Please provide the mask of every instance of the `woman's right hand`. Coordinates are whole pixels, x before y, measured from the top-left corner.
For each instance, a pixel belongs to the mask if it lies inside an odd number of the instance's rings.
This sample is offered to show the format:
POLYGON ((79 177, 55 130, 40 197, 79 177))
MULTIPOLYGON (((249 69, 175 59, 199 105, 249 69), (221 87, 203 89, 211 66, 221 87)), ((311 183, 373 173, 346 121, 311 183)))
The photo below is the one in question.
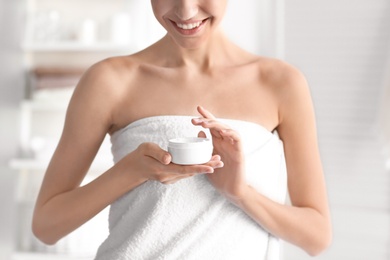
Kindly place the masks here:
POLYGON ((178 165, 171 162, 172 156, 156 144, 147 142, 148 143, 143 143, 134 151, 122 159, 117 165, 117 167, 124 167, 120 170, 126 174, 133 175, 132 178, 134 178, 134 174, 143 181, 152 180, 158 181, 164 184, 171 184, 183 179, 199 174, 209 174, 213 173, 215 168, 220 168, 224 166, 219 155, 214 155, 209 162, 199 165, 178 165))

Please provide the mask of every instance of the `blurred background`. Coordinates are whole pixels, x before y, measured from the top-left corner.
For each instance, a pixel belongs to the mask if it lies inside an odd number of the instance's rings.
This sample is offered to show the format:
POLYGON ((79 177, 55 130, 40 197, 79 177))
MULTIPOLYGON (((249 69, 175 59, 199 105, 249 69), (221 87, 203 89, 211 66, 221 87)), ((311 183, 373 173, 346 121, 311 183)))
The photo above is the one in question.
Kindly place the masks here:
MULTIPOLYGON (((323 160, 334 227, 333 245, 323 254, 314 259, 346 260, 369 259, 381 260, 390 259, 390 152, 390 2, 386 0, 334 0, 322 1, 300 0, 291 1, 275 0, 230 0, 224 26, 227 34, 240 45, 255 53, 283 59, 302 70, 310 84, 317 116, 320 148, 323 160)), ((107 234, 106 211, 55 245, 50 247, 40 244, 31 234, 30 227, 33 204, 46 166, 61 132, 67 103, 75 85, 83 71, 92 64, 106 57, 132 53, 145 47, 163 35, 165 31, 154 21, 149 1, 137 0, 0 0, 0 198, 2 206, 0 213, 0 259, 8 260, 53 259, 92 259, 96 249, 107 234)), ((86 181, 93 179, 97 174, 111 165, 110 144, 105 140, 86 181)), ((283 254, 285 260, 311 259, 302 250, 284 243, 283 254)))

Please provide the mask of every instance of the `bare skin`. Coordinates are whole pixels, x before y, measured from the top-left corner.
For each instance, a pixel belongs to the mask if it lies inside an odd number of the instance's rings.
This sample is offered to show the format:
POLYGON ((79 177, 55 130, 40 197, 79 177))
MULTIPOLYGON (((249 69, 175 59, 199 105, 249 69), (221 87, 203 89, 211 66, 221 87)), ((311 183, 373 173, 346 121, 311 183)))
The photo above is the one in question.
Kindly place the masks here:
POLYGON ((45 243, 52 244, 79 227, 124 194, 147 181, 157 181, 168 184, 199 174, 209 173, 207 178, 219 192, 244 211, 270 233, 300 247, 313 256, 327 248, 331 240, 331 226, 325 185, 317 142, 314 112, 307 83, 303 75, 293 67, 283 62, 250 54, 231 43, 214 24, 207 25, 212 29, 208 38, 195 43, 184 38, 185 44, 177 41, 176 36, 169 33, 155 44, 138 53, 128 56, 110 58, 92 66, 85 74, 76 88, 69 106, 62 136, 45 176, 35 208, 33 223, 33 233, 45 243), (180 166, 172 164, 170 155, 155 144, 147 143, 141 145, 89 184, 80 186, 106 134, 112 134, 135 120, 155 115, 186 115, 199 116, 192 123, 210 129, 215 149, 213 159, 204 165, 180 166), (239 134, 219 122, 218 118, 240 119, 260 124, 270 131, 276 129, 284 143, 288 174, 288 187, 292 205, 283 205, 269 200, 245 182, 244 158, 239 134))

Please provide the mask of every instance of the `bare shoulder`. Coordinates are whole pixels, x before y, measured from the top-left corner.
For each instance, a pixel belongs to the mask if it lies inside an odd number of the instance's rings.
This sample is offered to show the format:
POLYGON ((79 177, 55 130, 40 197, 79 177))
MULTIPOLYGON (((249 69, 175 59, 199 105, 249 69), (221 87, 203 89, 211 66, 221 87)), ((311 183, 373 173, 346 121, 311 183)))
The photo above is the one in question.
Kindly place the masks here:
POLYGON ((138 65, 136 60, 131 56, 119 56, 117 57, 111 57, 98 62, 87 69, 76 88, 76 91, 85 92, 95 97, 101 96, 105 99, 114 98, 119 96, 129 87, 128 83, 132 77, 136 72, 138 65))
POLYGON ((95 123, 99 123, 108 131, 115 122, 113 120, 113 116, 117 107, 129 85, 128 83, 133 71, 135 70, 135 64, 129 56, 125 56, 121 57, 116 57, 108 58, 96 63, 86 70, 79 82, 75 90, 68 108, 68 115, 77 115, 77 118, 84 117, 84 121, 87 121, 86 118, 96 118, 95 123))
POLYGON ((264 85, 272 92, 275 99, 278 104, 279 123, 283 122, 283 119, 289 116, 300 107, 304 106, 309 107, 311 106, 311 98, 309 86, 305 76, 301 71, 294 66, 284 61, 271 58, 259 58, 258 62, 260 70, 260 82, 264 85))
POLYGON ((86 88, 91 91, 107 95, 106 97, 112 96, 116 94, 124 87, 126 82, 131 75, 137 65, 133 58, 130 56, 119 56, 105 59, 91 66, 84 74, 77 88, 86 88))
POLYGON ((264 58, 262 57, 258 59, 258 63, 260 68, 260 74, 262 82, 271 87, 276 91, 282 93, 287 93, 299 91, 304 91, 308 86, 306 79, 303 73, 298 69, 292 65, 284 61, 278 59, 268 58, 264 58))

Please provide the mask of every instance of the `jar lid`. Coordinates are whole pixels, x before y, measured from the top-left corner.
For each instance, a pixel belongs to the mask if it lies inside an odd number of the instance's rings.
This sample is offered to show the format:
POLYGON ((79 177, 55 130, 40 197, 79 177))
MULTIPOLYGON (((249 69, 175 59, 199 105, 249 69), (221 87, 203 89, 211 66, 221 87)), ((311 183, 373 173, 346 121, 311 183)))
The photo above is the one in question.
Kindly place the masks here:
POLYGON ((190 148, 202 146, 206 146, 211 145, 211 139, 207 138, 197 137, 180 137, 182 138, 177 138, 169 140, 169 147, 174 148, 190 148))

